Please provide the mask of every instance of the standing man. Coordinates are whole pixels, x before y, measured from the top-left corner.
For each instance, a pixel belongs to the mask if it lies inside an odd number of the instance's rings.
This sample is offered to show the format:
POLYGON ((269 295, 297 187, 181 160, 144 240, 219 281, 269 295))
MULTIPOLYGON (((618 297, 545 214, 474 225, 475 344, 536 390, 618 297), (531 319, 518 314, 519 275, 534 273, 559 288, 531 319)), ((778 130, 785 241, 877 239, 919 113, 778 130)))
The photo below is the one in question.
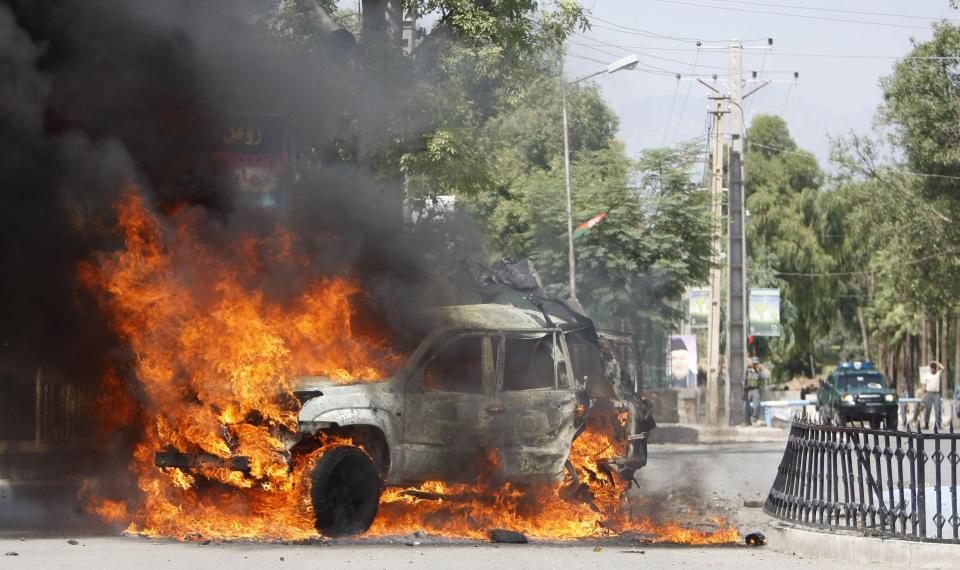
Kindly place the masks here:
POLYGON ((745 412, 744 416, 746 425, 751 425, 759 419, 760 405, 760 392, 763 384, 766 380, 766 372, 762 369, 759 358, 753 357, 750 365, 745 374, 745 412))
POLYGON ((923 400, 925 409, 924 414, 923 427, 929 426, 929 417, 932 410, 935 415, 935 425, 939 428, 941 425, 941 415, 942 411, 941 407, 940 386, 943 365, 936 361, 930 362, 930 371, 924 381, 923 385, 925 394, 923 400))

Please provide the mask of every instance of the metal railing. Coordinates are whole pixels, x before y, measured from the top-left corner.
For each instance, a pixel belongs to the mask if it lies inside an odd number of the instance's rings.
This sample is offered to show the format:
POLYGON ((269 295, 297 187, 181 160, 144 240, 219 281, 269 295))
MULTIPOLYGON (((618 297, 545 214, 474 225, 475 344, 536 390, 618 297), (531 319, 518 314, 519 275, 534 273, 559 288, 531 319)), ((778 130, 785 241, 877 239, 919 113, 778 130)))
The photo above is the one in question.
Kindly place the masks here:
POLYGON ((949 432, 925 432, 882 430, 822 425, 803 415, 794 418, 782 461, 764 507, 765 512, 774 517, 802 525, 833 530, 852 530, 867 534, 930 542, 960 543, 960 518, 958 514, 958 434, 950 427, 949 432))

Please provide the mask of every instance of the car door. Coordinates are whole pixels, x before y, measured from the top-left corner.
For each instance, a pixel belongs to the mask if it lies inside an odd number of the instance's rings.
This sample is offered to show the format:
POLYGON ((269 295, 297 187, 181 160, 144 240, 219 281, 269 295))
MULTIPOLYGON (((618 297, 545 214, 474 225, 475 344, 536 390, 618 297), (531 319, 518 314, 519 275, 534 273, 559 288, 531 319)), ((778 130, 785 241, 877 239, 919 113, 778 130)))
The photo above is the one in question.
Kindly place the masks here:
POLYGON ((564 465, 569 453, 575 428, 577 393, 568 371, 567 356, 559 339, 559 332, 517 335, 505 335, 501 341, 499 373, 493 409, 497 415, 501 466, 501 475, 508 480, 525 483, 553 481, 562 478, 564 465))
POLYGON ((440 338, 408 379, 404 392, 403 433, 403 460, 397 478, 415 481, 436 480, 473 482, 491 445, 492 417, 487 409, 491 405, 496 375, 496 351, 500 340, 493 334, 459 334, 440 338))

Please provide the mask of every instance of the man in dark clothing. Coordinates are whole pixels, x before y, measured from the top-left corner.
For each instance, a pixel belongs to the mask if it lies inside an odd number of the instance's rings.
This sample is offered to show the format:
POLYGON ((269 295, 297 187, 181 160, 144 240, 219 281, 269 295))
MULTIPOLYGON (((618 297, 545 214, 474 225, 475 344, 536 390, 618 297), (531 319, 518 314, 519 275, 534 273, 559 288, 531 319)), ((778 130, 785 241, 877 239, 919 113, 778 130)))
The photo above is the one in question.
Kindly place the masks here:
POLYGON ((757 357, 753 357, 751 363, 745 374, 745 412, 744 416, 746 425, 751 425, 759 419, 760 407, 760 392, 763 385, 767 379, 766 373, 761 366, 760 361, 757 357))

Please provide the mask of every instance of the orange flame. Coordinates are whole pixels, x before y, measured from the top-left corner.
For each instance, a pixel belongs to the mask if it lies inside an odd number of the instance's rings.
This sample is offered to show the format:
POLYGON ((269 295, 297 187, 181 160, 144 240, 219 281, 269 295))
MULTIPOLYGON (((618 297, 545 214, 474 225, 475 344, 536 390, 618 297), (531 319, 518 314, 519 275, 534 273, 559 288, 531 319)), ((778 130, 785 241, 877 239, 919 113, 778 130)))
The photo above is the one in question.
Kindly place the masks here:
MULTIPOLYGON (((294 456, 291 464, 282 434, 296 431, 296 401, 290 390, 300 374, 323 375, 343 382, 381 379, 400 361, 388 348, 384 337, 354 330, 354 308, 364 292, 348 276, 318 279, 290 303, 276 303, 251 283, 265 266, 280 263, 295 271, 310 265, 290 234, 280 230, 274 238, 247 238, 227 252, 205 245, 189 222, 170 228, 148 210, 136 188, 129 188, 117 208, 125 249, 80 266, 80 281, 101 296, 103 310, 135 356, 133 371, 150 403, 139 413, 114 373, 104 381, 105 394, 97 401, 111 427, 143 420, 143 439, 135 448, 132 468, 142 497, 136 505, 97 497, 93 484, 83 490, 90 509, 109 522, 127 521, 129 532, 186 539, 201 538, 299 539, 316 537, 310 508, 309 473, 317 458, 332 446, 352 444, 349 440, 325 438, 311 454, 294 456), (225 459, 241 454, 250 458, 250 476, 210 462, 190 473, 154 467, 154 452, 167 448, 225 459)), ((407 534, 417 529, 448 537, 484 538, 490 528, 507 528, 545 539, 600 537, 628 531, 640 532, 657 540, 703 544, 737 540, 737 530, 728 524, 714 534, 631 519, 623 510, 626 485, 605 463, 625 450, 607 434, 588 431, 575 441, 570 459, 577 468, 579 482, 570 477, 562 484, 521 487, 491 483, 500 457, 492 452, 479 467, 476 485, 428 482, 414 489, 386 489, 370 536, 407 534)))
MULTIPOLYGON (((117 331, 135 353, 135 374, 151 403, 143 440, 134 451, 134 469, 144 501, 132 516, 129 530, 154 535, 184 536, 196 532, 206 536, 293 537, 313 535, 312 524, 298 489, 306 463, 289 468, 282 432, 297 429, 291 388, 300 374, 322 375, 342 380, 376 380, 386 376, 386 366, 397 362, 382 341, 352 331, 353 301, 362 293, 350 278, 320 279, 287 306, 269 302, 261 291, 248 291, 243 283, 263 262, 302 264, 304 259, 293 254, 290 235, 281 232, 276 240, 245 239, 234 252, 214 252, 200 240, 187 223, 170 230, 148 211, 140 194, 131 187, 117 209, 126 249, 80 267, 80 280, 103 297, 103 307, 117 331), (250 458, 250 477, 223 467, 201 466, 205 489, 195 475, 175 470, 164 472, 153 466, 154 452, 168 447, 223 458, 241 454, 250 458)), ((105 393, 98 403, 108 413, 130 419, 129 409, 109 406, 110 401, 126 402, 113 375, 104 381, 105 393)), ((121 511, 103 502, 95 511, 104 515, 121 511)))

